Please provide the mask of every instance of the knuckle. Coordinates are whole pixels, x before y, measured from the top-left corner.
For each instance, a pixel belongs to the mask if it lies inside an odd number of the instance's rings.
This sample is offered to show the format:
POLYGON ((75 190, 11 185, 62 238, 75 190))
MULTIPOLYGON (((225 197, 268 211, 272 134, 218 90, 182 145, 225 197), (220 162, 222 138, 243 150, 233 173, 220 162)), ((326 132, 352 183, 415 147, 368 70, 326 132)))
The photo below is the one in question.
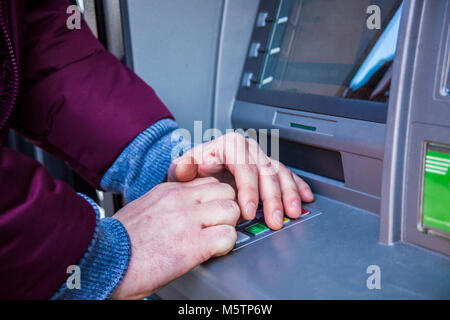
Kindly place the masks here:
POLYGON ((258 189, 252 184, 247 183, 247 184, 242 185, 242 189, 240 190, 245 190, 245 192, 239 192, 238 194, 239 200, 246 200, 241 197, 247 198, 248 196, 253 197, 258 194, 258 189))
POLYGON ((267 160, 269 159, 263 159, 265 160, 261 161, 261 167, 267 169, 268 169, 272 168, 272 164, 271 161, 267 160))
POLYGON ((308 184, 304 183, 301 188, 301 190, 308 192, 312 191, 311 190, 310 186, 308 184))
POLYGON ((296 178, 296 183, 300 190, 305 190, 309 188, 309 185, 300 178, 298 178, 297 180, 296 178))
POLYGON ((289 174, 291 173, 290 169, 289 169, 283 164, 279 161, 275 160, 272 160, 272 166, 278 168, 278 170, 284 173, 289 174))
POLYGON ((223 188, 223 192, 226 192, 226 194, 230 194, 234 199, 235 195, 235 191, 234 188, 230 185, 226 183, 220 183, 221 187, 223 188))
POLYGON ((292 176, 297 185, 300 186, 306 184, 303 179, 302 179, 297 175, 294 173, 292 173, 292 176))
POLYGON ((271 162, 269 161, 265 161, 260 164, 260 174, 264 176, 275 176, 276 174, 276 173, 273 167, 271 162))
POLYGON ((217 202, 222 209, 224 209, 224 211, 228 211, 227 212, 235 209, 234 205, 234 201, 230 200, 219 200, 217 202))
POLYGON ((219 237, 230 241, 234 243, 236 241, 237 237, 236 229, 232 226, 224 225, 219 233, 219 237))
POLYGON ((158 192, 168 189, 172 186, 172 183, 168 182, 164 183, 162 183, 158 185, 157 185, 150 190, 148 191, 151 192, 158 192))
POLYGON ((236 132, 232 132, 228 133, 228 136, 233 138, 238 139, 242 137, 242 135, 236 132))
POLYGON ((236 137, 236 133, 234 132, 230 132, 228 133, 223 136, 226 141, 228 142, 233 141, 236 137))
POLYGON ((240 208, 239 206, 235 201, 231 200, 219 200, 217 203, 223 211, 228 217, 232 217, 235 221, 236 223, 240 216, 240 208))
POLYGON ((240 208, 237 202, 232 200, 229 200, 228 203, 229 208, 231 213, 232 213, 238 218, 240 215, 240 208))
POLYGON ((217 178, 213 177, 207 177, 205 178, 201 178, 207 183, 219 183, 219 180, 217 178))
POLYGON ((252 138, 247 138, 249 139, 246 139, 249 146, 249 148, 253 149, 254 150, 258 150, 259 148, 259 144, 256 140, 252 138))
POLYGON ((249 164, 246 169, 246 172, 247 170, 250 174, 255 175, 258 173, 258 169, 256 165, 254 164, 249 164))
POLYGON ((251 137, 250 136, 247 140, 247 142, 251 145, 255 146, 259 146, 258 142, 253 138, 251 137))
POLYGON ((287 198, 299 198, 299 194, 297 189, 293 187, 286 188, 288 189, 283 190, 283 195, 287 198))
POLYGON ((228 142, 232 143, 244 140, 246 139, 240 134, 236 132, 231 132, 227 134, 226 133, 225 138, 227 141, 228 142))
MULTIPOLYGON (((277 164, 273 164, 272 167, 272 169, 275 175, 278 175, 283 173, 283 172, 279 165, 277 164)), ((287 174, 288 174, 288 172, 284 172, 287 174)))
POLYGON ((278 176, 273 174, 267 174, 265 177, 267 183, 270 183, 273 187, 278 189, 280 188, 278 176))
POLYGON ((279 206, 282 202, 282 196, 280 194, 276 194, 272 196, 273 204, 277 206, 279 206))
POLYGON ((282 197, 281 194, 277 193, 272 193, 274 194, 267 195, 263 197, 264 206, 274 207, 278 207, 282 201, 282 197))
MULTIPOLYGON (((168 201, 178 201, 180 200, 183 194, 183 189, 179 187, 175 187, 168 190, 166 190, 166 192, 162 194, 162 198, 163 198, 168 201)), ((168 202, 170 203, 172 202, 168 202)))

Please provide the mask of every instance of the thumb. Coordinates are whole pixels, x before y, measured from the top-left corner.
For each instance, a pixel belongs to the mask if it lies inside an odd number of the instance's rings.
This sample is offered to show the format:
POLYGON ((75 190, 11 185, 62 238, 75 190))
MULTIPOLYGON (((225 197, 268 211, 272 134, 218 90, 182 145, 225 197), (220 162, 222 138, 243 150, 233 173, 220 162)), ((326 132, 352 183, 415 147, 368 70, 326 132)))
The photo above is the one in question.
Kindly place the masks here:
POLYGON ((187 182, 191 181, 197 177, 198 170, 198 166, 195 162, 194 157, 188 156, 179 159, 175 162, 171 164, 169 171, 169 181, 187 182))

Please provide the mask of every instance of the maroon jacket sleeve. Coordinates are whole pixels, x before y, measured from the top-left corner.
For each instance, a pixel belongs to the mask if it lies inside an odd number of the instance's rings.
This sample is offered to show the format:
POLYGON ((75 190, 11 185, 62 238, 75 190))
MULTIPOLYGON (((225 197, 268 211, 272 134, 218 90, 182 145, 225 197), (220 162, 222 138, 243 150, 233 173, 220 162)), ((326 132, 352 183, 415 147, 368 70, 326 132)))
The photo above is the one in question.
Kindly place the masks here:
POLYGON ((0 299, 46 299, 51 297, 64 282, 68 275, 66 271, 68 266, 78 264, 89 245, 93 235, 96 222, 96 215, 91 205, 78 195, 65 183, 52 179, 44 168, 37 162, 15 151, 5 148, 0 148, 0 285, 0 299))
POLYGON ((15 118, 14 127, 46 150, 64 160, 76 171, 94 186, 98 187, 103 175, 126 146, 141 132, 159 120, 172 116, 157 96, 154 91, 129 69, 121 64, 113 55, 106 51, 93 35, 83 20, 80 30, 70 30, 66 27, 68 2, 59 0, 27 1, 26 24, 23 53, 22 86, 18 108, 15 118))
MULTIPOLYGON (((101 46, 83 21, 80 30, 69 30, 66 26, 68 0, 31 0, 26 3, 23 26, 12 25, 13 29, 23 31, 22 51, 17 53, 21 66, 21 84, 19 100, 13 119, 13 127, 49 152, 63 159, 93 185, 98 187, 103 175, 121 152, 138 134, 157 121, 172 116, 155 94, 153 90, 101 46)), ((65 280, 67 266, 78 263, 90 244, 95 227, 95 213, 88 203, 65 184, 52 179, 39 163, 11 150, 0 147, 0 298, 14 299, 19 298, 50 298, 65 280)))

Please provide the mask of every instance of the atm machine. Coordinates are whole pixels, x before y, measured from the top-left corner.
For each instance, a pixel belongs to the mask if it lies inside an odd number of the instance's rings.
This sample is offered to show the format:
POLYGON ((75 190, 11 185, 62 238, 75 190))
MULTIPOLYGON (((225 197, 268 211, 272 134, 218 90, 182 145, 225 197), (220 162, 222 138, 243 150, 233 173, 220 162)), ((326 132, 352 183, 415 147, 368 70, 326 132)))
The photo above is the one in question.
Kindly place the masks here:
POLYGON ((232 128, 278 129, 280 138, 279 159, 310 184, 316 198, 313 203, 304 204, 305 214, 297 220, 289 220, 280 231, 269 231, 261 218, 237 227, 241 237, 234 250, 226 256, 210 260, 172 283, 157 294, 163 299, 450 299, 450 1, 390 0, 242 0, 142 1, 126 1, 128 32, 128 54, 136 72, 152 85, 172 110, 182 126, 192 126, 192 120, 203 118, 205 124, 223 129, 232 128), (167 61, 172 54, 178 57, 172 64, 167 61), (379 13, 380 21, 372 20, 379 13))

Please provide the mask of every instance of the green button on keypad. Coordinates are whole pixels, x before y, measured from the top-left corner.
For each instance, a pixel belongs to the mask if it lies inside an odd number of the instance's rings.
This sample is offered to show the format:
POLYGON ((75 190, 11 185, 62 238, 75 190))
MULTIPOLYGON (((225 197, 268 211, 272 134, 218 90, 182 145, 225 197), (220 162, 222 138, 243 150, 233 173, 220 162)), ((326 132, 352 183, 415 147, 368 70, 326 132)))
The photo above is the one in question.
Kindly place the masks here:
POLYGON ((262 233, 270 229, 266 226, 259 223, 257 223, 255 224, 250 226, 245 229, 248 232, 254 235, 257 235, 262 233))

